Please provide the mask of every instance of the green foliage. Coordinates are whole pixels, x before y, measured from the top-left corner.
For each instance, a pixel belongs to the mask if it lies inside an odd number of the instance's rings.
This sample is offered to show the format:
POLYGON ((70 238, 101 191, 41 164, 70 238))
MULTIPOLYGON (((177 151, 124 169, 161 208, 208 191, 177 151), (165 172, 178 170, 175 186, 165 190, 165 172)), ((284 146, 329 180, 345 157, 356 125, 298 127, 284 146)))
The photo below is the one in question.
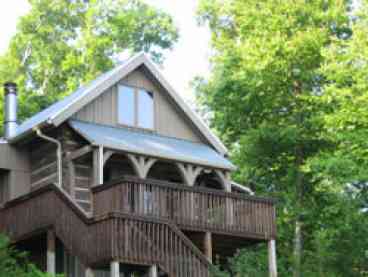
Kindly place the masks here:
MULTIPOLYGON (((353 17, 349 1, 337 0, 332 1, 317 0, 311 1, 201 0, 198 20, 209 25, 212 32, 212 74, 208 80, 197 80, 196 86, 198 98, 212 117, 212 124, 227 144, 239 169, 233 176, 236 180, 249 186, 258 193, 278 198, 278 263, 280 276, 367 276, 368 224, 366 210, 368 202, 367 193, 368 168, 367 141, 367 100, 368 30, 366 5, 361 6, 361 14, 353 17), (301 237, 295 235, 297 222, 301 224, 301 237), (297 250, 297 238, 301 238, 301 251, 297 250)), ((264 252, 248 251, 237 258, 233 270, 241 276, 262 276, 263 272, 258 261, 267 262, 264 252)))
POLYGON ((0 234, 0 277, 51 277, 50 275, 43 273, 37 269, 34 265, 30 264, 27 258, 27 254, 16 250, 10 246, 9 241, 6 237, 0 234))
MULTIPOLYGON (((169 49, 177 39, 177 31, 169 15, 146 4, 139 0, 77 0, 73 1, 59 0, 30 0, 31 8, 30 12, 19 20, 17 28, 17 32, 11 41, 8 51, 0 59, 0 83, 7 81, 14 81, 19 85, 20 114, 19 119, 23 120, 42 109, 74 90, 82 84, 93 79, 99 74, 108 70, 114 65, 117 55, 123 51, 135 52, 144 51, 150 54, 156 62, 161 62, 163 49, 169 49)), ((0 126, 3 121, 3 108, 0 104, 0 126)))

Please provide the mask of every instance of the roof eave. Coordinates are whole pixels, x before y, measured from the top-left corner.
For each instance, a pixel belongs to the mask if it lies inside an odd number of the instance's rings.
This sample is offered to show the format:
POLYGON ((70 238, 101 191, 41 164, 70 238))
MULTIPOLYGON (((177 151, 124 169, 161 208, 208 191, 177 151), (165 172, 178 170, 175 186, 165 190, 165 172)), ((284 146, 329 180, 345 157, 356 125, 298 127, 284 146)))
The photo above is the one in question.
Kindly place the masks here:
POLYGON ((32 128, 27 130, 26 131, 19 134, 15 136, 10 138, 7 140, 10 144, 14 144, 19 142, 21 141, 32 134, 33 133, 35 128, 39 128, 41 129, 45 127, 55 126, 48 120, 46 121, 44 121, 38 124, 32 128))

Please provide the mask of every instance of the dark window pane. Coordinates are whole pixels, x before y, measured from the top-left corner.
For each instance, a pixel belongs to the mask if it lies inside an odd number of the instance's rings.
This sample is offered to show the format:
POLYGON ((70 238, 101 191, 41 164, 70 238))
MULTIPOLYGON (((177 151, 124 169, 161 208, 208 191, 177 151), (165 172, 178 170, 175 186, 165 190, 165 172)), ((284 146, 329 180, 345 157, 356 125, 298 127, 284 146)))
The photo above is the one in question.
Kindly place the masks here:
POLYGON ((118 120, 120 124, 133 125, 134 125, 135 121, 135 107, 134 94, 134 90, 135 89, 124 86, 119 86, 118 97, 118 120))
POLYGON ((138 126, 143 128, 152 129, 154 128, 154 111, 153 94, 150 92, 144 90, 140 90, 138 96, 138 109, 139 113, 138 116, 139 121, 138 122, 138 126))

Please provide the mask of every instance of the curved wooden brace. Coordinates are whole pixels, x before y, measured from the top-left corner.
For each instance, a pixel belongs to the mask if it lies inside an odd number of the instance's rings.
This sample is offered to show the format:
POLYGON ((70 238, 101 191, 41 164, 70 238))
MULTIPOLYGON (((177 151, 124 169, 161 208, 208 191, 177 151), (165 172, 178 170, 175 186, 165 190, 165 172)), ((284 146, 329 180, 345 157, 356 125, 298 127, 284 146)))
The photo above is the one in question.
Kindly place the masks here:
POLYGON ((196 179, 203 169, 204 168, 200 166, 196 166, 189 164, 178 163, 180 162, 176 163, 176 164, 179 169, 184 180, 186 185, 190 186, 194 186, 196 179))
POLYGON ((139 156, 131 154, 127 154, 128 159, 131 161, 136 172, 138 177, 144 179, 146 178, 148 173, 150 169, 157 160, 158 159, 151 158, 147 158, 143 156, 139 156))
MULTIPOLYGON (((146 178, 148 174, 149 171, 154 164, 157 160, 158 159, 151 158, 147 158, 147 159, 144 163, 144 165, 142 170, 142 174, 144 177, 142 178, 146 178)), ((143 156, 142 158, 144 158, 143 156)))
POLYGON ((219 178, 222 183, 223 187, 226 192, 231 192, 231 183, 230 172, 228 171, 224 171, 217 169, 213 171, 215 172, 215 173, 219 178))
POLYGON ((140 163, 139 158, 132 154, 128 154, 126 155, 127 157, 131 162, 136 173, 138 177, 143 178, 142 175, 140 163))
POLYGON ((109 150, 105 152, 103 158, 103 163, 105 166, 106 162, 111 158, 111 156, 116 152, 112 151, 109 150))

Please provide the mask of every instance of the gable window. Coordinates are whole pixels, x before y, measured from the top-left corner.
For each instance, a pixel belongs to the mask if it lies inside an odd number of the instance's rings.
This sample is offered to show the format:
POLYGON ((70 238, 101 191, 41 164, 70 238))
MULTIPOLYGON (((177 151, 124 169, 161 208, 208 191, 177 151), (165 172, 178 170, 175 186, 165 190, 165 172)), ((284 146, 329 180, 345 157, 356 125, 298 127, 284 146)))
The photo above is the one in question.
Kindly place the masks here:
POLYGON ((154 104, 153 93, 142 89, 134 88, 126 86, 119 86, 118 91, 118 123, 124 125, 147 129, 154 129, 154 104))

